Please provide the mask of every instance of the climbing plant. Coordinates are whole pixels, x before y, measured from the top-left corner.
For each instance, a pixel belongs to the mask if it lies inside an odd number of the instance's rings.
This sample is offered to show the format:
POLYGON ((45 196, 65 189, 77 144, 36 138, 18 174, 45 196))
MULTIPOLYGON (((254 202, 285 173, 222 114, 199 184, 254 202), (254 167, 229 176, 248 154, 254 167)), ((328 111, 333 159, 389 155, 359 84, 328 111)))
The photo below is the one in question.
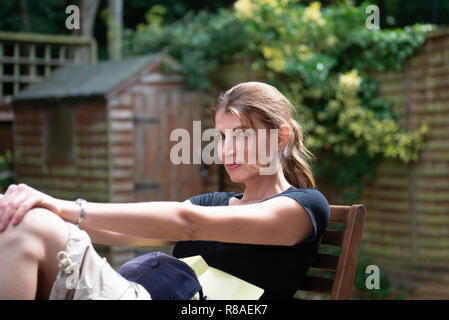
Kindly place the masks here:
POLYGON ((400 70, 406 60, 425 42, 426 33, 434 29, 429 25, 415 25, 399 29, 368 30, 365 26, 365 4, 357 6, 351 1, 341 1, 323 8, 320 2, 313 2, 306 6, 299 1, 287 0, 238 0, 232 9, 223 9, 216 13, 203 12, 188 15, 173 24, 164 24, 163 9, 156 7, 149 12, 147 23, 139 25, 136 31, 128 31, 126 38, 128 55, 165 51, 180 61, 179 70, 186 75, 190 86, 201 89, 207 88, 211 83, 211 74, 237 55, 249 57, 252 69, 265 75, 266 80, 286 95, 296 108, 305 133, 305 143, 317 156, 318 161, 313 162, 314 171, 321 181, 343 191, 344 201, 350 203, 359 198, 365 183, 373 177, 376 166, 381 159, 390 158, 406 163, 417 160, 419 152, 424 145, 427 125, 412 132, 401 127, 397 121, 399 114, 392 109, 391 102, 378 96, 378 83, 372 75, 372 71, 400 70))

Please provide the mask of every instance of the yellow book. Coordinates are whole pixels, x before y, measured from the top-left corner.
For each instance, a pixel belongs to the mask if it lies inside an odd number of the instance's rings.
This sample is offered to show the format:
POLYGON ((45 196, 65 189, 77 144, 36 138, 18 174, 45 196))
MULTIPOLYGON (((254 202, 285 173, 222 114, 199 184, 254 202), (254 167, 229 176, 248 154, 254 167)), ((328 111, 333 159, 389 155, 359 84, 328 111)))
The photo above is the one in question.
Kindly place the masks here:
POLYGON ((197 254, 197 256, 188 257, 179 259, 191 267, 194 271, 203 289, 203 293, 209 300, 258 300, 264 291, 263 289, 251 284, 232 275, 215 268, 209 266, 201 256, 197 254))

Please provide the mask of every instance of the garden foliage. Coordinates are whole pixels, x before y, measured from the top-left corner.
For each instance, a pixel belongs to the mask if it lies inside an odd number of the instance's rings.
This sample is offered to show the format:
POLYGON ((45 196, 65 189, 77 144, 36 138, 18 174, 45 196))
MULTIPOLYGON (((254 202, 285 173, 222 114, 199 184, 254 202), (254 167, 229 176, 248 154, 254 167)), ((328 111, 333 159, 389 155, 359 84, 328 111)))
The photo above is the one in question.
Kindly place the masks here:
POLYGON ((203 12, 186 15, 183 19, 170 24, 164 24, 164 8, 156 5, 147 13, 147 23, 139 25, 136 31, 127 31, 125 39, 125 50, 128 55, 136 55, 154 52, 167 52, 179 61, 179 71, 187 76, 189 87, 204 89, 211 85, 212 74, 220 71, 220 67, 232 60, 245 58, 250 61, 252 70, 264 74, 264 78, 286 95, 296 108, 305 133, 306 146, 313 151, 319 160, 314 163, 314 171, 322 183, 328 183, 337 189, 344 191, 344 199, 349 204, 358 199, 366 181, 372 179, 376 165, 381 159, 388 158, 407 163, 417 160, 419 151, 423 147, 427 126, 411 131, 401 127, 397 121, 399 114, 392 109, 391 102, 378 96, 378 83, 372 75, 374 71, 400 70, 405 60, 413 54, 424 42, 426 33, 434 28, 428 25, 415 25, 401 29, 368 30, 365 26, 365 4, 356 7, 351 1, 345 1, 322 8, 319 1, 306 6, 299 1, 287 0, 238 0, 232 9, 222 9, 216 13, 203 12))

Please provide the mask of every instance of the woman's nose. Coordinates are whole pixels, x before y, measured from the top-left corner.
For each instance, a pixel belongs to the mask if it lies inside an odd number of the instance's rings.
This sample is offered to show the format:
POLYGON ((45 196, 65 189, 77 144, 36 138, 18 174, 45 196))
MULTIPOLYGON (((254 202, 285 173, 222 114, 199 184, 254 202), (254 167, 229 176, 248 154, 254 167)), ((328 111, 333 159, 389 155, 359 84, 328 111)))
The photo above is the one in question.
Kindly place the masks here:
POLYGON ((222 161, 225 163, 232 163, 235 161, 236 149, 235 142, 232 136, 231 137, 227 137, 223 140, 222 147, 222 161))

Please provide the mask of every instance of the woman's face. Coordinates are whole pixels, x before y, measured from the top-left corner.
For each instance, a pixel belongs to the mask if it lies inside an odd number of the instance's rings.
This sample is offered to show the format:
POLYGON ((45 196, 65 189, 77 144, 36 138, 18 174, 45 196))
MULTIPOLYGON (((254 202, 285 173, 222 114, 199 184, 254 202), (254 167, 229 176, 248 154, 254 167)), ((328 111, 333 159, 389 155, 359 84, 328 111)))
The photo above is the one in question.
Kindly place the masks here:
POLYGON ((271 133, 276 135, 270 139, 270 130, 268 130, 256 119, 252 119, 256 128, 250 128, 249 125, 243 123, 236 115, 219 110, 216 114, 215 119, 215 128, 219 137, 218 150, 219 157, 230 177, 233 182, 244 182, 254 177, 261 175, 260 169, 268 166, 270 160, 273 156, 277 156, 277 132, 271 133), (271 149, 269 145, 273 145, 276 147, 271 149), (265 153, 266 157, 260 156, 265 153), (264 135, 262 131, 266 131, 264 135))

